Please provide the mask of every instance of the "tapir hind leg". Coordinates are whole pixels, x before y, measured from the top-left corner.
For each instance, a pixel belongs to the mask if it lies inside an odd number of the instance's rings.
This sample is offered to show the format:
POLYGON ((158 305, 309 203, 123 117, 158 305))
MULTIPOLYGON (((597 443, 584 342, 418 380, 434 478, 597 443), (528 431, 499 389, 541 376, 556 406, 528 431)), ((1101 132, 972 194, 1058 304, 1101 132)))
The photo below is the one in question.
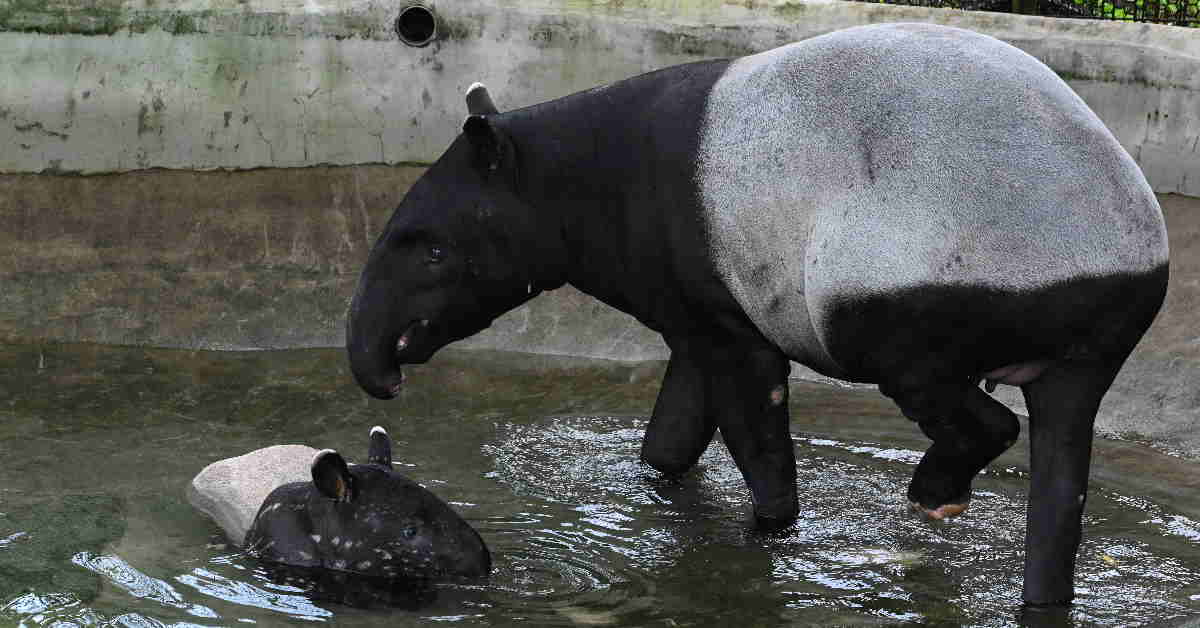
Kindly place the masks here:
POLYGON ((958 409, 949 412, 947 417, 919 417, 918 422, 923 432, 934 441, 918 465, 907 492, 909 501, 932 518, 939 519, 956 515, 965 510, 969 501, 971 482, 978 473, 1012 445, 1019 435, 1020 425, 1015 414, 978 387, 970 386, 963 395, 958 409))
POLYGON ((641 452, 641 459, 655 469, 666 474, 680 474, 694 466, 711 441, 717 428, 715 420, 708 407, 708 379, 703 364, 684 346, 673 344, 671 355, 655 406, 644 436, 641 452))
POLYGON ((1111 384, 1123 360, 1112 362, 1058 362, 1038 379, 1022 386, 1030 416, 1031 487, 1028 499, 1025 566, 1023 599, 1028 605, 1066 604, 1074 598, 1073 579, 1076 554, 1081 538, 1081 519, 1086 499, 1094 420, 1102 398, 1111 384))

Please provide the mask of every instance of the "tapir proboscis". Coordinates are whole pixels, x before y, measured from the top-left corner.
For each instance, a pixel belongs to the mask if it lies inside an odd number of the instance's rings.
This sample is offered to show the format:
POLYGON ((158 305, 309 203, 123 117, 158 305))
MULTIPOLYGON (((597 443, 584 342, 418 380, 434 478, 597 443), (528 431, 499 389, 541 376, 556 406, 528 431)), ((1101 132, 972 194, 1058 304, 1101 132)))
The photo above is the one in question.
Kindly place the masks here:
POLYGON ((718 429, 748 485, 758 522, 770 526, 793 522, 798 508, 787 398, 789 358, 831 377, 874 384, 933 440, 910 481, 907 499, 931 517, 952 516, 966 508, 973 476, 1018 439, 1018 417, 989 394, 996 384, 1021 386, 1029 411, 1031 462, 1023 598, 1030 605, 1061 605, 1073 600, 1073 573, 1087 488, 1094 420, 1102 395, 1161 307, 1168 278, 1168 243, 1161 209, 1137 165, 1085 103, 1045 65, 1009 44, 970 31, 926 24, 886 24, 842 30, 743 58, 705 61, 668 68, 534 106, 501 113, 478 83, 469 88, 463 132, 407 193, 370 252, 348 314, 347 347, 355 379, 373 397, 393 398, 402 384, 401 364, 425 362, 440 347, 486 328, 496 316, 566 282, 660 331, 672 354, 644 439, 641 458, 664 473, 680 473, 694 464, 718 429))

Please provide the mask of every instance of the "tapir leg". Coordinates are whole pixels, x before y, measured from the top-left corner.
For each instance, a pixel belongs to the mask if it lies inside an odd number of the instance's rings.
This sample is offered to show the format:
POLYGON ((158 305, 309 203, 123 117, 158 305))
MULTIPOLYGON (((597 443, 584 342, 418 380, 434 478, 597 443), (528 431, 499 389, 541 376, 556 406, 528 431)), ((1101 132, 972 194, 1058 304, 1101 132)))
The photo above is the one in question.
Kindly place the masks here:
POLYGON ((981 389, 972 386, 963 394, 960 408, 951 412, 949 418, 922 418, 919 422, 922 431, 934 441, 915 471, 907 493, 909 501, 924 510, 931 516, 938 519, 959 514, 965 509, 970 497, 970 485, 976 474, 1012 445, 1019 435, 1020 426, 1016 415, 981 389))
POLYGON ((794 446, 790 436, 787 391, 790 362, 779 350, 763 348, 752 350, 732 350, 712 357, 709 402, 726 445, 751 491, 757 522, 763 528, 783 527, 794 521, 798 511, 794 446))
POLYGON ((1081 519, 1086 499, 1094 420, 1101 400, 1121 366, 1117 363, 1082 362, 1058 362, 1038 379, 1022 387, 1030 415, 1031 486, 1028 500, 1025 565, 1023 598, 1029 605, 1067 604, 1074 597, 1073 578, 1076 554, 1081 538, 1081 519))
POLYGON ((703 365, 684 347, 676 345, 673 349, 656 403, 644 437, 641 452, 641 459, 655 469, 668 474, 680 474, 691 468, 703 453, 711 441, 717 428, 715 420, 707 405, 708 378, 703 365))

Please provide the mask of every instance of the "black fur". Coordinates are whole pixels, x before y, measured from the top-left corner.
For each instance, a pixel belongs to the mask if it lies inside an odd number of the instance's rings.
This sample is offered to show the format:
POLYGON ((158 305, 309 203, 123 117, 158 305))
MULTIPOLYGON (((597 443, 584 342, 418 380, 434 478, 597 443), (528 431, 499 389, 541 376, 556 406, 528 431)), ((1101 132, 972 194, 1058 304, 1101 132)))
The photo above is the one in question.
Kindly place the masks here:
POLYGON ((274 489, 263 502, 244 540, 247 552, 268 562, 299 569, 281 571, 289 573, 337 572, 336 576, 306 579, 312 583, 345 583, 349 577, 360 577, 363 587, 373 582, 433 580, 450 577, 484 577, 490 570, 490 555, 481 537, 445 502, 391 468, 391 442, 386 432, 379 428, 371 432, 369 464, 347 464, 338 453, 328 449, 315 456, 312 467, 313 482, 293 482, 274 489))
MULTIPOLYGON (((697 159, 709 93, 730 62, 709 61, 670 68, 505 114, 479 109, 466 122, 463 133, 406 195, 372 250, 348 314, 347 348, 354 377, 369 394, 390 399, 401 384, 401 365, 425 361, 443 345, 485 329, 494 318, 541 292, 569 283, 662 333, 673 353, 643 444, 642 459, 666 473, 681 473, 693 465, 718 429, 750 488, 758 520, 773 527, 792 521, 797 509, 794 462, 786 397, 788 357, 757 329, 716 270, 699 187, 697 159)), ((821 305, 825 348, 844 379, 875 383, 930 434, 935 443, 914 476, 909 494, 928 507, 967 497, 971 478, 1015 438, 1014 417, 975 387, 987 371, 1035 360, 1054 362, 1044 379, 1025 387, 1026 396, 1037 397, 1038 415, 1065 414, 1073 451, 1063 457, 1066 476, 1074 477, 1086 456, 1081 427, 1093 420, 1080 407, 1097 395, 1151 322, 1163 298, 1168 272, 1165 266, 1147 274, 1084 277, 1020 293, 976 286, 934 285, 852 297, 821 305), (1076 375, 1088 400, 1056 405, 1046 397, 1076 375)), ((1026 600, 1059 600, 1057 556, 1032 546, 1026 600)), ((1078 535, 1078 516, 1072 505, 1041 504, 1030 526, 1041 534, 1078 535)), ((1042 445, 1035 467, 1055 465, 1042 445)), ((1037 443, 1053 437, 1039 426, 1032 435, 1037 443)), ((1035 472, 1035 492, 1052 490, 1043 484, 1035 472)))
POLYGON ((831 327, 838 331, 828 340, 830 353, 844 369, 848 380, 878 383, 882 391, 893 398, 921 395, 924 388, 944 384, 974 383, 981 374, 1006 365, 1038 359, 1123 357, 1153 320, 1164 297, 1170 269, 1165 265, 1148 273, 1089 277, 1060 282, 1035 291, 1016 293, 974 286, 926 286, 865 298, 844 300, 833 307, 831 327))

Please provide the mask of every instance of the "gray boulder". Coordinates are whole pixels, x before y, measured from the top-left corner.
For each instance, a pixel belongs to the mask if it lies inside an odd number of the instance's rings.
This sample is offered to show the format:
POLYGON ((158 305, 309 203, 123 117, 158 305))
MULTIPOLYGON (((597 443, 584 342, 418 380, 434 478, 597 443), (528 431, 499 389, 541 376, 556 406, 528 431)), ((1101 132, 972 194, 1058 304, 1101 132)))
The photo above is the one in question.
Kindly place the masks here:
POLYGON ((318 450, 302 445, 277 445, 253 451, 244 455, 215 462, 204 468, 191 482, 187 491, 188 499, 192 506, 212 518, 222 529, 233 544, 241 546, 259 508, 270 492, 281 485, 293 482, 306 482, 311 480, 310 464, 318 450))

